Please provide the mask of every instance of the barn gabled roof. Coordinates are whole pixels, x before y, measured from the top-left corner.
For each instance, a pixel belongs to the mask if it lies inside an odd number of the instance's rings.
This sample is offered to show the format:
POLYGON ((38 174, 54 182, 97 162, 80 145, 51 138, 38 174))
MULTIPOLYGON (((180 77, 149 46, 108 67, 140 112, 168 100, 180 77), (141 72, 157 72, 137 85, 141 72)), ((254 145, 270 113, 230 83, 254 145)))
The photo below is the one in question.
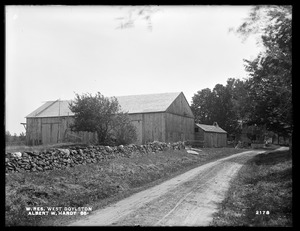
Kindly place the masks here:
POLYGON ((199 124, 196 123, 197 126, 203 130, 207 132, 211 132, 222 133, 227 133, 227 132, 218 126, 211 125, 199 124))
MULTIPOLYGON (((170 93, 150 94, 140 95, 118 96, 116 97, 123 111, 130 113, 128 114, 138 113, 161 112, 165 112, 172 103, 178 96, 181 93, 179 92, 175 93, 170 93)), ((48 101, 40 107, 28 115, 27 114, 26 118, 35 117, 48 117, 67 116, 71 116, 75 114, 69 109, 69 104, 72 100, 59 100, 55 101, 48 101)))
POLYGON ((55 101, 48 101, 40 107, 28 115, 27 114, 26 118, 35 117, 51 117, 75 115, 70 111, 69 106, 70 100, 57 100, 55 101))
POLYGON ((119 100, 118 101, 121 106, 122 110, 129 113, 137 113, 158 112, 162 112, 167 110, 167 109, 177 97, 180 93, 181 92, 176 92, 178 93, 167 93, 155 94, 135 95, 123 96, 115 97, 119 100))

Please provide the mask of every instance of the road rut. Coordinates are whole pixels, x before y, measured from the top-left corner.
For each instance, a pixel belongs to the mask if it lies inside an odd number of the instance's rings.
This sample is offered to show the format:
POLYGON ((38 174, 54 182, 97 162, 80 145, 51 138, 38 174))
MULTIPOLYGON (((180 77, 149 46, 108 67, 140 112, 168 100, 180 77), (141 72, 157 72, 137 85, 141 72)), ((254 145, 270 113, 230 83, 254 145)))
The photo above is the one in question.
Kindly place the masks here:
POLYGON ((90 215, 69 225, 72 226, 133 226, 137 225, 142 226, 208 226, 212 220, 212 214, 217 211, 217 205, 222 201, 229 186, 230 181, 246 161, 258 154, 265 151, 254 150, 240 153, 200 166, 151 188, 135 194, 105 208, 95 211, 90 215))

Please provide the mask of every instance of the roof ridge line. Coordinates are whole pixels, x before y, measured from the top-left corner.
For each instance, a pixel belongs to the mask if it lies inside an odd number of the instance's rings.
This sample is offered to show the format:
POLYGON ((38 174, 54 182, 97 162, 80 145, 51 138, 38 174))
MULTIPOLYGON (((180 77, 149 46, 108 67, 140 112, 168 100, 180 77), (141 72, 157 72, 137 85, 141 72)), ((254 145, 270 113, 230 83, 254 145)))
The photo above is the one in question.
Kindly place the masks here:
MULTIPOLYGON (((54 101, 49 105, 45 108, 39 112, 35 114, 35 117, 39 115, 43 112, 50 107, 55 103, 60 100, 58 99, 55 101, 54 101)), ((51 101, 50 100, 50 102, 51 102, 51 101)))
POLYGON ((110 97, 126 97, 130 96, 134 97, 139 96, 154 95, 158 95, 169 94, 176 94, 174 93, 178 94, 176 93, 180 94, 182 92, 166 92, 162 93, 154 93, 144 94, 130 95, 126 95, 112 96, 110 97))

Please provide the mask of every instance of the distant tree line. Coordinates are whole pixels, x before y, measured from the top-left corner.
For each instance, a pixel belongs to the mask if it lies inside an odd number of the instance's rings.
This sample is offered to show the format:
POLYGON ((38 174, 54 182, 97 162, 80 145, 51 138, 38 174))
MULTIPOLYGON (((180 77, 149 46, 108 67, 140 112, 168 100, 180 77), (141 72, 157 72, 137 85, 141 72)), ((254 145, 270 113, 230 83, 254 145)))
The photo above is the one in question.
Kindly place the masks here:
POLYGON ((15 132, 12 136, 11 133, 8 131, 6 131, 5 134, 5 139, 6 145, 25 145, 26 140, 26 136, 24 132, 21 132, 18 136, 15 132))

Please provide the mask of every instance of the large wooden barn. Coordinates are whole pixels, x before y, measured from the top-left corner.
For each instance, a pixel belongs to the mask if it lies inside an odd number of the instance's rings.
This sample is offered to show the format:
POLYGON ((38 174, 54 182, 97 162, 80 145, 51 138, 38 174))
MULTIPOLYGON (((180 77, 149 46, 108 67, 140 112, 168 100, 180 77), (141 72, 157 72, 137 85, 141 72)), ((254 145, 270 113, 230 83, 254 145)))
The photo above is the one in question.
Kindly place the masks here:
POLYGON ((216 122, 212 125, 200 124, 196 123, 195 126, 195 140, 198 140, 202 142, 204 147, 226 147, 227 145, 227 132, 218 126, 218 124, 216 122))
MULTIPOLYGON (((186 99, 183 93, 170 93, 124 96, 116 97, 123 111, 128 112, 129 116, 137 131, 137 139, 136 144, 144 144, 151 141, 174 142, 194 139, 194 116, 186 99)), ((51 144, 65 142, 96 142, 96 134, 87 132, 71 132, 70 125, 74 119, 74 114, 70 111, 69 106, 70 101, 64 101, 58 100, 56 101, 49 101, 31 113, 26 118, 26 137, 28 145, 51 144)))

